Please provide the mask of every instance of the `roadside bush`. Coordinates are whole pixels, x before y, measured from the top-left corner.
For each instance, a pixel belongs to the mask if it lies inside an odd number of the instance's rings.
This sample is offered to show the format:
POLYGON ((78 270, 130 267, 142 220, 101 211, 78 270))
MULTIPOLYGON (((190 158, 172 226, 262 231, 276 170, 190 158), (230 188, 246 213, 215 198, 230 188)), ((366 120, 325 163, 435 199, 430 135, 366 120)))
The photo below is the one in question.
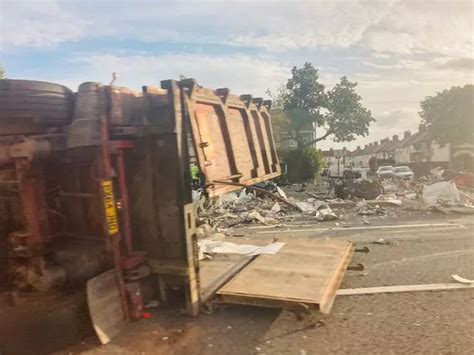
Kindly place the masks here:
POLYGON ((314 180, 317 176, 318 172, 322 170, 324 163, 323 157, 320 151, 312 147, 307 147, 303 149, 298 149, 287 152, 285 156, 285 162, 287 163, 288 169, 287 175, 289 180, 293 182, 298 182, 310 180, 314 180))

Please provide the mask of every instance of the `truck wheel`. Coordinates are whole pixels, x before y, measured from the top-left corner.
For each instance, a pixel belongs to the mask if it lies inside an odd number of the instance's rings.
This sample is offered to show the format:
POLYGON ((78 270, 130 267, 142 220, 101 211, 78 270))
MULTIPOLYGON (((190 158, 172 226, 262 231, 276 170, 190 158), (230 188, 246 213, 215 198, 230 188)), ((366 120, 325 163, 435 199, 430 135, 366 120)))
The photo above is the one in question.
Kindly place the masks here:
POLYGON ((0 82, 0 127, 4 125, 13 123, 17 125, 26 124, 30 124, 44 126, 61 126, 69 123, 72 116, 74 98, 74 94, 71 90, 64 86, 52 83, 36 81, 3 79, 0 82))

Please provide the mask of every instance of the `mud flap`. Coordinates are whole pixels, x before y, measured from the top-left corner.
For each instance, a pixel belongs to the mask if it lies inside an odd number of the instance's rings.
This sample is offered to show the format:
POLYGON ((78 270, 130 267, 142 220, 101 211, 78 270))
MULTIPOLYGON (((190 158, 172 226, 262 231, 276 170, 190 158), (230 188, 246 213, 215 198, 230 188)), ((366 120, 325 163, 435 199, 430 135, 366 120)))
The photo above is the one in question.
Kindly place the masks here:
POLYGON ((93 278, 87 282, 87 298, 90 317, 92 321, 93 327, 101 343, 106 344, 110 342, 124 327, 127 322, 121 304, 120 293, 115 272, 115 270, 109 270, 93 278))

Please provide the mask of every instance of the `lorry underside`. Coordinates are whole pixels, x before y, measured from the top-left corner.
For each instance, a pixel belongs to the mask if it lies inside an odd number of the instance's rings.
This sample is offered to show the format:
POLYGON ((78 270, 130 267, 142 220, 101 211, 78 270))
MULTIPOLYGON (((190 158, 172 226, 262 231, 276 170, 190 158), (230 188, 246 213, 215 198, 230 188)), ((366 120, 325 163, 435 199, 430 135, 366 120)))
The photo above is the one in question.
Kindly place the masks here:
POLYGON ((0 80, 0 353, 20 352, 41 346, 45 352, 76 339, 89 322, 85 306, 87 281, 107 270, 113 270, 113 282, 119 292, 120 306, 119 312, 124 319, 139 318, 145 301, 151 298, 181 304, 189 314, 196 315, 200 308, 199 267, 195 242, 195 212, 192 205, 190 163, 197 162, 203 177, 202 182, 210 197, 238 188, 222 182, 256 183, 279 175, 279 167, 271 131, 269 111, 270 102, 249 95, 237 96, 230 94, 228 89, 209 90, 201 87, 192 79, 180 81, 164 80, 159 88, 147 86, 139 93, 124 88, 90 83, 81 84, 76 95, 61 85, 19 80, 0 80), (63 335, 57 343, 50 336, 57 331, 63 335))
MULTIPOLYGON (((192 78, 179 81, 166 80, 158 87, 144 86, 142 92, 90 82, 80 84, 77 94, 57 84, 17 80, 0 80, 0 353, 48 352, 77 341, 93 327, 102 343, 108 342, 128 320, 141 318, 145 303, 158 299, 161 305, 176 305, 190 315, 197 315, 202 306, 228 279, 221 275, 202 284, 196 237, 196 213, 192 198, 191 164, 198 164, 201 188, 211 197, 276 177, 280 172, 272 131, 269 111, 272 102, 246 95, 237 96, 224 89, 211 90, 201 87, 192 78)), ((289 245, 280 252, 281 263, 276 271, 271 267, 278 259, 257 259, 217 297, 222 300, 237 303, 277 306, 294 304, 316 306, 328 313, 353 251, 349 242, 314 241, 289 245), (244 277, 276 279, 275 272, 289 285, 280 292, 257 289, 241 291, 249 284, 244 277), (304 276, 306 289, 321 286, 314 299, 298 299, 298 286, 288 275, 304 272, 309 264, 319 269, 304 276), (262 267, 270 272, 258 274, 262 267)), ((238 266, 242 269, 247 265, 239 261, 238 266)))

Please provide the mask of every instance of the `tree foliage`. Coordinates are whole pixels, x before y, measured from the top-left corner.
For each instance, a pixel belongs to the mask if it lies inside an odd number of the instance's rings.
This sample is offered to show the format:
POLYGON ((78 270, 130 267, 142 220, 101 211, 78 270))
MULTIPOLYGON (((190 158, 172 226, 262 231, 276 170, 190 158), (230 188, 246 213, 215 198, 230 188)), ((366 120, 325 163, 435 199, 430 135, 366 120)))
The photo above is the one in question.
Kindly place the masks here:
POLYGON ((321 152, 313 147, 308 147, 301 149, 291 150, 287 152, 284 158, 288 165, 288 179, 293 182, 311 180, 315 178, 317 174, 322 168, 324 164, 324 158, 321 152))
POLYGON ((361 103, 362 98, 355 91, 357 84, 356 82, 350 82, 344 75, 336 86, 327 93, 327 113, 325 117, 326 124, 328 128, 327 132, 334 135, 333 140, 337 142, 347 142, 355 140, 359 136, 368 136, 370 123, 375 121, 371 114, 370 110, 364 107, 361 103))
POLYGON ((4 77, 4 71, 2 66, 0 63, 0 79, 3 79, 4 77))
POLYGON ((355 140, 357 136, 364 136, 368 134, 368 129, 371 122, 375 121, 371 115, 370 111, 361 105, 361 98, 355 91, 357 84, 349 81, 346 77, 342 77, 339 83, 331 90, 326 92, 324 85, 320 83, 318 70, 310 63, 305 63, 303 68, 294 67, 291 72, 291 77, 287 82, 286 86, 279 87, 272 97, 275 102, 275 109, 272 115, 277 114, 275 127, 276 137, 296 140, 300 149, 333 135, 333 140, 339 142, 355 140), (312 141, 303 141, 299 131, 311 129, 315 125, 318 132, 325 132, 312 141))
POLYGON ((324 125, 324 116, 322 112, 326 105, 326 99, 325 88, 323 84, 319 83, 319 75, 318 70, 309 63, 305 63, 303 68, 293 67, 291 72, 292 76, 288 79, 282 99, 284 112, 286 112, 292 122, 292 126, 297 130, 305 128, 310 123, 315 122, 319 125, 324 125))
POLYGON ((435 96, 426 97, 420 104, 422 110, 418 113, 422 119, 422 123, 430 130, 435 141, 442 145, 449 143, 474 143, 474 87, 472 84, 461 87, 452 87, 451 89, 440 92, 435 96))

